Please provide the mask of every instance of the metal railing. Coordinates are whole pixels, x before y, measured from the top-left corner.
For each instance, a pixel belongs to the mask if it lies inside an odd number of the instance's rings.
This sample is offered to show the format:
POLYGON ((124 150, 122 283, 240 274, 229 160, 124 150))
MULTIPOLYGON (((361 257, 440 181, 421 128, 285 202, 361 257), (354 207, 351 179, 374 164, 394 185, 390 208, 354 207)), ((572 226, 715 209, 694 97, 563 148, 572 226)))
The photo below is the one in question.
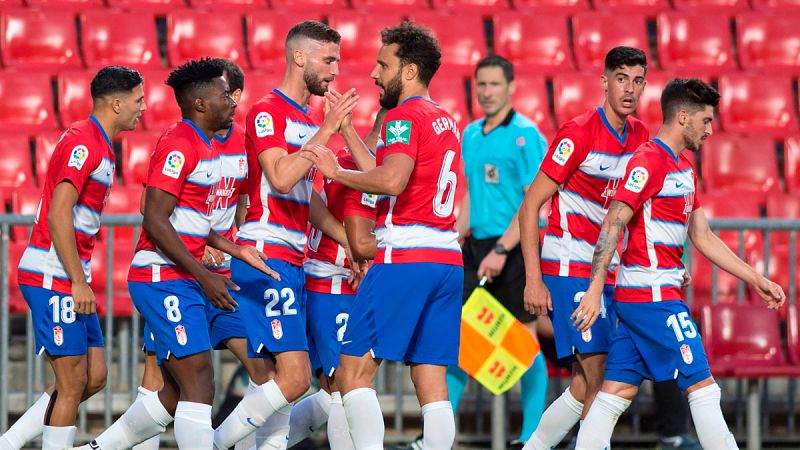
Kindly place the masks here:
MULTIPOLYGON (((114 264, 128 265, 129 261, 114 261, 114 245, 134 245, 128 240, 115 240, 115 231, 120 227, 134 227, 134 243, 140 232, 141 215, 105 215, 102 220, 105 246, 105 316, 101 319, 104 327, 106 365, 109 370, 109 380, 104 390, 81 406, 78 425, 80 431, 86 430, 89 419, 107 426, 133 402, 136 396, 143 356, 140 350, 141 320, 135 308, 130 316, 114 317, 115 287, 113 281, 114 264)), ((0 430, 7 430, 11 416, 17 416, 35 401, 35 396, 47 387, 51 378, 45 359, 34 355, 33 325, 29 313, 10 314, 10 290, 9 270, 19 261, 12 261, 9 254, 12 227, 31 227, 33 216, 17 215, 0 215, 0 352, 0 430), (19 354, 21 347, 26 355, 22 358, 19 354), (12 365, 16 377, 11 378, 12 365), (24 336, 20 331, 24 322, 24 336)), ((492 448, 504 448, 505 436, 516 437, 510 434, 512 419, 518 417, 520 408, 517 389, 496 399, 471 380, 459 408, 461 429, 457 441, 464 444, 492 442, 492 448)), ((376 377, 375 384, 384 413, 388 417, 386 442, 409 441, 421 431, 419 409, 406 365, 384 363, 376 377)), ((711 222, 712 230, 735 233, 738 247, 733 250, 746 260, 748 251, 758 250, 753 245, 763 246, 763 273, 770 273, 771 242, 775 232, 788 232, 788 298, 793 303, 798 289, 795 282, 797 233, 800 228, 800 220, 716 220, 711 222)), ((796 427, 797 415, 797 379, 761 382, 757 387, 761 395, 762 429, 770 430, 770 413, 786 419, 785 425, 773 427, 787 431, 781 435, 769 433, 768 440, 783 442, 800 442, 796 427)), ((621 420, 614 441, 652 442, 656 437, 652 430, 648 430, 647 417, 654 407, 646 389, 621 420)), ((733 411, 734 420, 729 422, 741 439, 746 424, 747 396, 742 380, 722 380, 726 412, 733 411)), ((223 352, 214 352, 216 389, 215 406, 219 406, 224 386, 236 364, 232 357, 223 352)), ((548 403, 562 392, 568 380, 552 379, 548 393, 548 403)), ((718 268, 712 267, 711 295, 714 302, 717 296, 718 268)), ((737 302, 746 302, 746 287, 740 282, 737 288, 737 302)), ((692 303, 696 298, 694 287, 689 287, 686 301, 692 303)), ((692 267, 692 251, 686 251, 687 269, 692 267)), ((80 434, 79 440, 91 436, 80 434)))

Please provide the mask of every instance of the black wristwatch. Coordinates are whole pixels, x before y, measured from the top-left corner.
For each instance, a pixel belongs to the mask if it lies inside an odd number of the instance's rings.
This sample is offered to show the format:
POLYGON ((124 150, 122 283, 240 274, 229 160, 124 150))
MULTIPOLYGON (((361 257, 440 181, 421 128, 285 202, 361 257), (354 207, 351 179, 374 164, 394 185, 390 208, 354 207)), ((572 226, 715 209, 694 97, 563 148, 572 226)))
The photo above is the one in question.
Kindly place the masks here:
POLYGON ((500 255, 507 255, 509 254, 510 250, 504 247, 501 243, 497 242, 492 250, 496 253, 500 255))

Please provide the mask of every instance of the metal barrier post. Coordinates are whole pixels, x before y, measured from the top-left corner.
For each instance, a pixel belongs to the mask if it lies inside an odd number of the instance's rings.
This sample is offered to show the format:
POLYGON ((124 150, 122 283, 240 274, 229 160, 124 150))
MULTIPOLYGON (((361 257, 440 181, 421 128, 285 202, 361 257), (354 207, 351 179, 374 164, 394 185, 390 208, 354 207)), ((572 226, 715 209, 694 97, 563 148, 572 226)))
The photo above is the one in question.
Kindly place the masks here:
POLYGON ((8 419, 9 407, 8 402, 9 390, 8 386, 9 382, 9 344, 8 340, 10 332, 10 319, 9 290, 8 280, 9 258, 8 252, 9 226, 5 222, 0 230, 2 234, 0 241, 0 273, 2 273, 2 281, 0 284, 0 400, 0 427, 4 430, 8 428, 8 419))

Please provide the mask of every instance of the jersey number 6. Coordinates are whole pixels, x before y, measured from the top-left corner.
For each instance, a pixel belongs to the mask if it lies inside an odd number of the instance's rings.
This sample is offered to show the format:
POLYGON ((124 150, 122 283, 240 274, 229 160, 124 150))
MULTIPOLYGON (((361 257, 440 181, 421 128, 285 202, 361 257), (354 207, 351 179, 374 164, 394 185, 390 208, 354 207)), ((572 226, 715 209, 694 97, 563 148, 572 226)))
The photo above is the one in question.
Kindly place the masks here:
POLYGON ((451 167, 456 153, 452 150, 447 150, 445 154, 439 177, 437 184, 437 192, 433 200, 433 210, 436 215, 440 217, 448 217, 452 214, 454 207, 455 196, 458 178, 456 174, 451 167))

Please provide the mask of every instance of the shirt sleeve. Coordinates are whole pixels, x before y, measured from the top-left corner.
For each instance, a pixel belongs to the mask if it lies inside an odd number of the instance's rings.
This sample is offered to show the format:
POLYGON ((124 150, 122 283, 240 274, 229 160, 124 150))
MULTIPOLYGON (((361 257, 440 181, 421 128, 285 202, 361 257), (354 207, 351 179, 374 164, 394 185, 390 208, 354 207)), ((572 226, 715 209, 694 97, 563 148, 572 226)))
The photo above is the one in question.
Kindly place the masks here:
POLYGON ((694 187, 693 204, 692 211, 694 211, 701 207, 700 193, 699 180, 695 171, 692 169, 692 175, 694 183, 694 187))
POLYGON ((666 174, 662 167, 655 158, 650 157, 646 154, 638 151, 629 161, 626 168, 626 173, 621 182, 621 186, 617 190, 613 198, 615 200, 623 202, 630 206, 636 212, 649 199, 655 196, 663 187, 664 179, 666 174))
POLYGON ((396 108, 388 113, 384 123, 385 147, 382 149, 384 158, 392 154, 399 153, 404 154, 416 160, 419 144, 420 125, 414 122, 411 117, 406 108, 396 108))
POLYGON ((545 139, 536 127, 525 128, 523 135, 524 141, 524 148, 522 148, 522 171, 521 169, 523 187, 530 185, 539 169, 547 151, 547 144, 545 139))
POLYGON ((92 172, 96 170, 102 160, 102 156, 100 151, 90 145, 86 145, 78 139, 64 139, 57 144, 57 148, 54 154, 61 151, 63 156, 59 157, 53 157, 52 161, 61 165, 56 181, 56 185, 62 182, 68 182, 74 186, 79 193, 80 193, 88 180, 92 172))
POLYGON ((569 122, 563 125, 552 142, 540 166, 541 171, 560 184, 565 182, 578 168, 589 153, 584 131, 573 122, 569 122))
POLYGON ((288 151, 288 147, 285 138, 285 133, 286 123, 284 113, 279 110, 276 106, 269 103, 257 105, 257 109, 249 115, 250 119, 246 125, 246 133, 254 145, 256 159, 263 152, 271 148, 279 147, 288 151))
POLYGON ((198 158, 196 152, 185 142, 181 140, 160 139, 151 159, 148 173, 147 186, 159 189, 178 197, 188 175, 192 173, 198 164, 198 158))
POLYGON ((378 200, 378 196, 374 194, 363 193, 353 189, 345 188, 344 193, 345 198, 344 205, 344 217, 351 216, 357 216, 366 218, 375 221, 377 213, 376 209, 378 200))

